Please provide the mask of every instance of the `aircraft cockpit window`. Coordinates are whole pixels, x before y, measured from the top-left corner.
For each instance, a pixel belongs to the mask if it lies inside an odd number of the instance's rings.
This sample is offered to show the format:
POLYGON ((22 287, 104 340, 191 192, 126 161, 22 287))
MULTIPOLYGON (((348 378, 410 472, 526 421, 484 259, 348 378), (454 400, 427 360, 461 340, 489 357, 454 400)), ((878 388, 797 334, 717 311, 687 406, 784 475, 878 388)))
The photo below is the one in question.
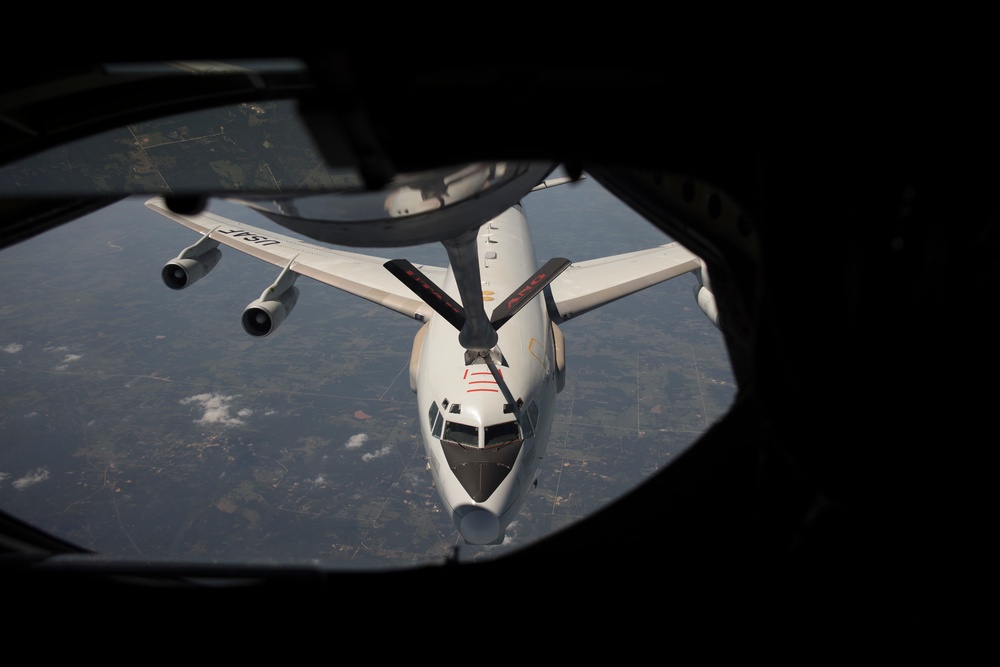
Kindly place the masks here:
POLYGON ((461 412, 461 404, 452 404, 449 408, 449 412, 453 414, 460 414, 461 412))
POLYGON ((443 439, 454 442, 461 445, 479 447, 479 428, 455 422, 448 422, 445 427, 444 432, 443 439))
MULTIPOLYGON (((503 407, 503 412, 506 414, 510 414, 514 412, 513 408, 509 403, 505 403, 503 407)), ((523 409, 524 403, 523 398, 518 398, 516 402, 518 409, 523 409)))
POLYGON ((534 431, 537 420, 538 412, 537 406, 533 400, 529 405, 529 409, 525 412, 522 407, 521 427, 523 431, 523 438, 529 438, 534 437, 535 433, 534 431))
POLYGON ((522 440, 519 428, 517 422, 505 422, 488 426, 484 430, 484 447, 493 447, 517 441, 522 440))
POLYGON ((443 424, 443 419, 441 415, 436 402, 433 402, 429 411, 429 422, 431 426, 432 433, 435 437, 440 438, 443 424))

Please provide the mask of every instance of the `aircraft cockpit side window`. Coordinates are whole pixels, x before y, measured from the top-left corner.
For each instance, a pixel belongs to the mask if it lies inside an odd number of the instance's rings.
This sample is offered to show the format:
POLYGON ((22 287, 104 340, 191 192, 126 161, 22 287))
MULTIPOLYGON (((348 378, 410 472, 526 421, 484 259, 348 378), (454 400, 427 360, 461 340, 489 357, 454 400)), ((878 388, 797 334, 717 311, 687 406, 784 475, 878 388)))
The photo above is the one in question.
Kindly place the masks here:
MULTIPOLYGON (((514 410, 510 403, 505 403, 503 407, 503 412, 506 414, 513 414, 514 410)), ((523 398, 518 398, 516 402, 518 410, 523 409, 524 403, 523 398)))
POLYGON ((527 408, 526 413, 530 421, 530 423, 533 428, 537 424, 538 418, 538 409, 537 404, 533 401, 531 401, 527 408))
POLYGON ((434 437, 441 438, 443 419, 439 411, 437 403, 433 402, 429 411, 429 422, 431 426, 431 430, 434 437))
POLYGON ((523 431, 523 438, 529 438, 534 437, 535 425, 537 423, 538 411, 537 406, 534 401, 530 401, 527 411, 522 408, 522 414, 521 427, 523 431))

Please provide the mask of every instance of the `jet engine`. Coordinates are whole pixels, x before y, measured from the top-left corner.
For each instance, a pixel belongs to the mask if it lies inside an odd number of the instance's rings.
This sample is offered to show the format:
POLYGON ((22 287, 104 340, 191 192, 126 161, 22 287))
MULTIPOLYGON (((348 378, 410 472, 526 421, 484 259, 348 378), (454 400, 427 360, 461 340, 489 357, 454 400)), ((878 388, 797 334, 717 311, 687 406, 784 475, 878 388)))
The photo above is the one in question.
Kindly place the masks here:
POLYGON ((166 264, 161 271, 161 277, 164 283, 171 289, 180 290, 192 285, 210 272, 218 263, 221 258, 221 252, 218 248, 218 242, 205 236, 193 245, 183 250, 177 257, 166 264))
POLYGON ((711 285, 707 267, 703 263, 700 269, 692 272, 696 277, 698 282, 694 287, 694 295, 699 307, 702 311, 715 326, 719 328, 717 303, 714 294, 711 290, 711 285))
POLYGON ((284 292, 267 299, 261 298, 249 304, 243 312, 241 319, 242 326, 247 333, 253 336, 260 337, 266 336, 275 331, 291 312, 299 297, 299 289, 293 285, 284 292))
POLYGON ((290 269, 293 259, 285 268, 274 283, 264 290, 259 299, 252 302, 244 309, 241 319, 241 323, 245 331, 252 336, 259 337, 267 336, 278 328, 291 312, 298 300, 300 292, 294 283, 299 275, 290 269))

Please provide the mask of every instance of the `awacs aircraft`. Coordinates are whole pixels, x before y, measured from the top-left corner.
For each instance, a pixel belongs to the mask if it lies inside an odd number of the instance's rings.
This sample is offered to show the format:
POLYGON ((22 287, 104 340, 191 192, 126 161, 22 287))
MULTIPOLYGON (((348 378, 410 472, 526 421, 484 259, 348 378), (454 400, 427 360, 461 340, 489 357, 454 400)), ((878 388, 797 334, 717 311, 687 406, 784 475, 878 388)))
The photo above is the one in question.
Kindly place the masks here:
MULTIPOLYGON (((704 313, 717 325, 715 305, 702 260, 677 243, 576 263, 556 257, 539 266, 527 221, 520 202, 456 240, 447 243, 449 267, 415 266, 403 259, 385 259, 321 246, 211 214, 182 215, 171 211, 160 197, 148 200, 145 206, 203 235, 163 267, 162 279, 172 289, 185 289, 209 273, 221 258, 220 243, 280 267, 280 275, 242 313, 242 327, 251 336, 269 336, 288 318, 300 295, 295 280, 303 275, 378 304, 423 323, 415 335, 409 366, 410 387, 416 394, 421 435, 427 459, 439 496, 466 544, 498 544, 527 497, 545 453, 552 426, 555 399, 565 384, 565 347, 561 323, 635 292, 689 272, 696 274, 695 296, 704 313)), ((400 189, 386 200, 387 211, 402 206, 433 206, 441 194, 402 201, 413 192, 400 189)), ((471 182, 463 175, 448 192, 455 194, 471 182)), ((565 178, 542 181, 534 190, 567 182, 565 178)))

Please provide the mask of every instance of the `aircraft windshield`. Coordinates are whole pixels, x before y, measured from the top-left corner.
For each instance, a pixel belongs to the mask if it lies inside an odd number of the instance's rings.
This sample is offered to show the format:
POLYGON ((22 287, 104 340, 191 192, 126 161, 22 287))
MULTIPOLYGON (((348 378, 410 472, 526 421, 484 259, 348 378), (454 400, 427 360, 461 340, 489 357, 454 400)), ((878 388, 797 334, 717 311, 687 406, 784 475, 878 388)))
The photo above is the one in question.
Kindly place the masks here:
POLYGON ((490 447, 504 444, 522 439, 520 434, 520 430, 516 422, 511 421, 492 425, 485 427, 484 432, 484 447, 490 447))
POLYGON ((443 439, 463 445, 475 447, 479 447, 479 430, 477 427, 454 422, 447 422, 444 431, 443 439))
POLYGON ((480 440, 480 428, 455 422, 446 422, 444 429, 443 439, 448 441, 467 446, 476 447, 494 447, 523 439, 517 423, 512 421, 491 425, 482 429, 483 435, 482 443, 480 440))

